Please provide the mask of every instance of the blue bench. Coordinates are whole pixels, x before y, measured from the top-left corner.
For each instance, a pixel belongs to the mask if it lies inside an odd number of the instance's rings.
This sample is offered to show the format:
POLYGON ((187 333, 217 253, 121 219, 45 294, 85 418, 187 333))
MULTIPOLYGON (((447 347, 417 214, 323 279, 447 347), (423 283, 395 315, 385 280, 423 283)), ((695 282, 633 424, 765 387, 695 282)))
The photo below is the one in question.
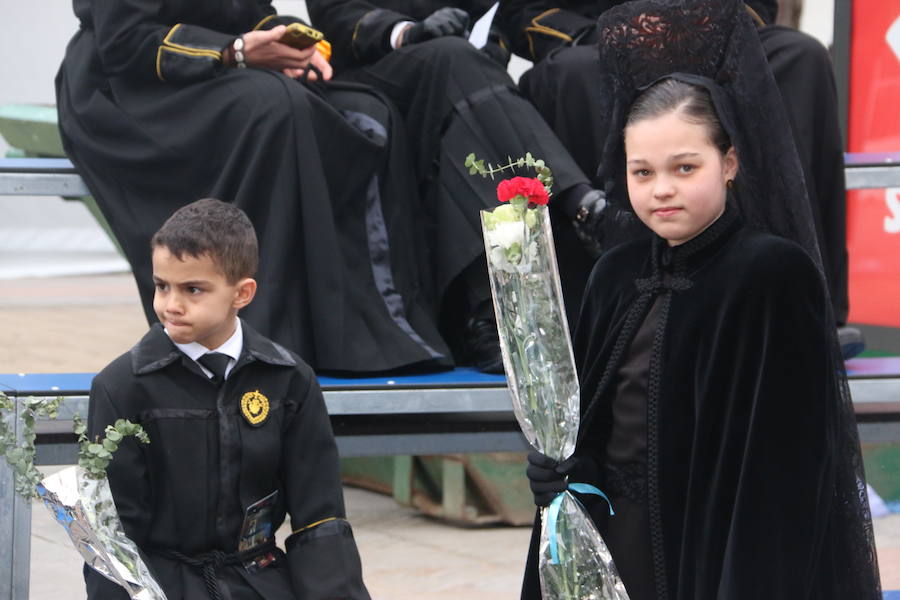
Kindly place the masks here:
MULTIPOLYGON (((398 454, 430 454, 526 450, 527 446, 515 422, 504 377, 483 374, 471 369, 460 368, 453 371, 426 375, 351 379, 319 377, 342 456, 380 456, 398 454)), ((70 420, 72 412, 86 414, 87 396, 94 373, 54 373, 50 374, 0 374, 0 390, 14 398, 30 396, 67 396, 60 422, 47 421, 39 424, 37 464, 67 464, 74 461, 75 447, 70 420)), ((853 359, 847 364, 862 439, 874 442, 900 442, 900 357, 853 359)), ((0 540, 5 540, 9 550, 0 555, 0 600, 22 600, 27 599, 30 543, 30 505, 12 495, 9 468, 0 463, 0 540)), ((884 600, 900 600, 900 591, 886 591, 884 600)))
MULTIPOLYGON (((347 457, 482 452, 521 451, 528 447, 516 425, 504 377, 484 374, 470 368, 459 368, 452 371, 432 374, 350 379, 319 377, 341 455, 347 457)), ((68 397, 58 420, 38 423, 36 464, 72 464, 75 458, 74 437, 71 433, 71 417, 75 412, 86 416, 87 396, 94 373, 55 373, 51 374, 0 374, 0 390, 10 397, 68 397)))

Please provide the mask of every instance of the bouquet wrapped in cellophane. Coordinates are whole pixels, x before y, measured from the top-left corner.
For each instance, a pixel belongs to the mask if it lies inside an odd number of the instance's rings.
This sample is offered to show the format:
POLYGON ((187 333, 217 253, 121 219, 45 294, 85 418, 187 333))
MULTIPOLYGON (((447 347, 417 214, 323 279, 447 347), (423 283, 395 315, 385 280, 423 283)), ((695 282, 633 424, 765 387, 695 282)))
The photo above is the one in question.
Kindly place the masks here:
POLYGON ((75 433, 80 437, 79 464, 62 470, 43 479, 34 465, 35 422, 38 417, 55 418, 62 398, 51 400, 29 398, 21 400, 18 410, 12 400, 0 393, 0 455, 4 456, 13 472, 16 492, 27 500, 38 496, 68 534, 74 546, 88 565, 124 588, 131 598, 138 600, 166 600, 166 596, 152 576, 135 543, 125 535, 106 476, 106 467, 123 438, 133 434, 141 443, 149 443, 149 438, 140 426, 121 419, 106 428, 104 440, 91 441, 86 437, 86 425, 75 415, 75 433), (8 427, 3 416, 9 412, 21 422, 21 444, 16 438, 15 429, 8 427))
POLYGON ((60 525, 64 527, 76 549, 88 565, 124 588, 131 598, 138 600, 166 600, 166 596, 152 576, 135 543, 126 536, 117 513, 107 478, 95 478, 79 466, 71 466, 43 479, 37 487, 38 495, 60 525))
MULTIPOLYGON (((470 154, 465 163, 472 174, 491 175, 515 167, 531 167, 537 171, 538 178, 516 177, 501 181, 498 186, 498 198, 503 203, 492 211, 481 211, 488 267, 503 360, 516 417, 527 440, 540 452, 560 462, 573 454, 578 433, 580 412, 580 392, 564 307, 547 206, 552 178, 546 164, 529 156, 499 167, 486 166, 470 154)), ((542 595, 547 600, 627 600, 628 596, 618 575, 607 547, 583 506, 570 492, 565 491, 543 510, 539 565, 542 595)), ((569 486, 573 492, 604 495, 593 486, 574 483, 569 486)))

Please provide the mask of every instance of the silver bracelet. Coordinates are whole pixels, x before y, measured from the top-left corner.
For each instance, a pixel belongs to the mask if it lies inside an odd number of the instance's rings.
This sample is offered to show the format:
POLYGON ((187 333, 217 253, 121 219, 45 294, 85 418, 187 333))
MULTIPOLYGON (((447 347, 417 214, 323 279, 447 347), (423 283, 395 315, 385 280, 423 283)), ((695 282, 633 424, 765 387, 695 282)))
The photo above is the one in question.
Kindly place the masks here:
POLYGON ((244 53, 244 40, 242 35, 235 39, 232 46, 235 63, 237 68, 246 68, 247 66, 244 53))

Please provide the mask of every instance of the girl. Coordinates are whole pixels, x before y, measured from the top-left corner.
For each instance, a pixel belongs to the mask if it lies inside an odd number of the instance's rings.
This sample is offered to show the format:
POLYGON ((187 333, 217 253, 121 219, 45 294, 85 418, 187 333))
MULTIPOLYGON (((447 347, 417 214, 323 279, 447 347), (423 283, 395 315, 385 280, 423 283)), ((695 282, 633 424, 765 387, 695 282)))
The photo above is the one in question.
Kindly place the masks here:
MULTIPOLYGON (((805 196, 785 195, 781 177, 761 169, 768 159, 785 170, 796 165, 796 153, 780 153, 790 130, 756 130, 744 103, 778 98, 757 90, 752 97, 735 100, 735 80, 745 73, 728 58, 754 56, 741 42, 745 24, 737 3, 684 3, 677 9, 662 9, 658 3, 637 2, 600 21, 602 45, 612 49, 625 72, 612 73, 611 121, 617 122, 616 106, 624 106, 620 138, 607 145, 607 164, 624 167, 609 180, 623 175, 633 213, 653 234, 608 250, 593 269, 575 334, 575 351, 582 388, 582 421, 575 458, 559 465, 537 453, 530 455, 529 475, 538 505, 545 504, 570 481, 593 483, 609 495, 616 516, 608 516, 606 504, 584 499, 613 556, 631 600, 672 599, 872 599, 881 597, 855 426, 814 241, 805 196), (692 74, 671 72, 645 87, 634 74, 648 76, 641 60, 650 54, 658 70, 668 55, 680 57, 679 42, 696 45, 697 31, 679 28, 707 24, 706 51, 692 74), (717 70, 722 63, 732 69, 727 80, 717 70), (768 196, 757 195, 759 189, 775 190, 768 196), (758 152, 765 143, 772 153, 758 152)), ((533 543, 522 598, 540 598, 533 543)), ((783 123, 777 103, 770 124, 783 123)))

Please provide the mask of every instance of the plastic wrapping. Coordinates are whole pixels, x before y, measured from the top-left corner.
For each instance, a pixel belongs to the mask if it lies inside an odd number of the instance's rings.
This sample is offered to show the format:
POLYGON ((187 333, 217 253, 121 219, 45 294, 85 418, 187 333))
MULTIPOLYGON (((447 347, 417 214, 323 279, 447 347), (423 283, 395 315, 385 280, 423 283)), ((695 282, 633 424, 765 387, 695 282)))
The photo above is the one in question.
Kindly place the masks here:
POLYGON ((547 207, 527 208, 520 214, 513 205, 505 204, 492 211, 481 211, 491 285, 504 365, 517 419, 527 441, 546 455, 561 461, 574 452, 579 420, 579 388, 563 301, 547 207))
POLYGON ((555 529, 556 556, 555 560, 551 548, 550 513, 554 507, 542 510, 542 526, 540 546, 539 567, 542 595, 544 599, 587 600, 628 600, 627 593, 615 567, 610 552, 583 506, 569 491, 562 493, 559 503, 555 529))
MULTIPOLYGON (((488 267, 503 360, 515 414, 526 439, 539 451, 560 462, 574 453, 580 419, 580 391, 564 306, 548 211, 545 205, 529 208, 509 203, 481 213, 488 267)), ((543 597, 547 600, 628 600, 627 595, 613 564, 609 551, 585 509, 568 491, 558 497, 550 508, 543 510, 539 567, 543 597), (555 559, 551 552, 551 546, 556 546, 555 559)))
POLYGON ((82 556, 87 564, 106 577, 124 587, 130 597, 136 600, 166 600, 166 596, 152 576, 135 543, 126 536, 117 513, 107 479, 98 479, 87 476, 81 467, 73 466, 60 471, 44 479, 37 487, 38 495, 57 520, 67 531, 76 549, 82 556))

